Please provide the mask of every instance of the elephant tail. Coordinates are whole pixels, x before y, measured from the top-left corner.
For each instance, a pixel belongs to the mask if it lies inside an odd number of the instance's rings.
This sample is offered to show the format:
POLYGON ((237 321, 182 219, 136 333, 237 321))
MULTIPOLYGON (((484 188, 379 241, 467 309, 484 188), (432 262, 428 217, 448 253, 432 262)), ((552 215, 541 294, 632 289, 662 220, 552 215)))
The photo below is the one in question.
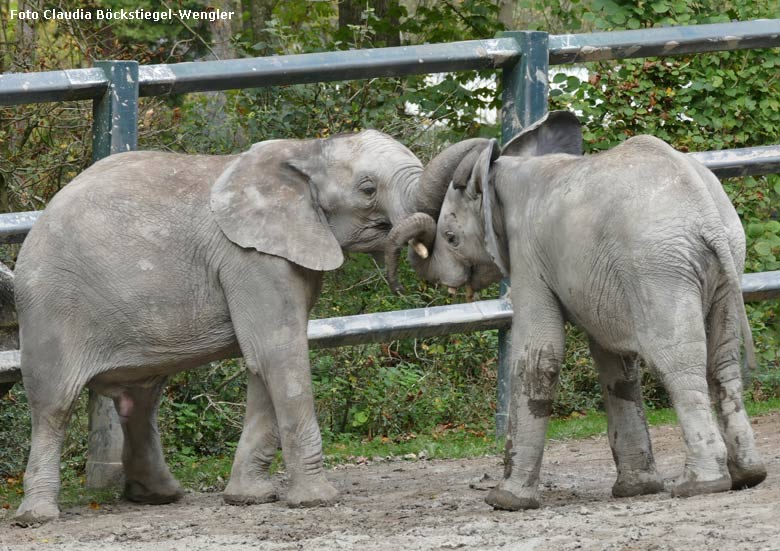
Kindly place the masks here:
POLYGON ((20 379, 19 356, 17 349, 19 344, 17 319, 14 295, 14 274, 8 267, 0 262, 0 398, 8 392, 16 381, 20 379))
POLYGON ((752 333, 749 323, 742 293, 740 273, 737 269, 731 249, 728 244, 728 240, 721 228, 715 232, 704 232, 703 238, 708 247, 714 252, 731 289, 731 294, 735 302, 740 326, 744 352, 744 374, 749 373, 756 369, 757 364, 752 333))

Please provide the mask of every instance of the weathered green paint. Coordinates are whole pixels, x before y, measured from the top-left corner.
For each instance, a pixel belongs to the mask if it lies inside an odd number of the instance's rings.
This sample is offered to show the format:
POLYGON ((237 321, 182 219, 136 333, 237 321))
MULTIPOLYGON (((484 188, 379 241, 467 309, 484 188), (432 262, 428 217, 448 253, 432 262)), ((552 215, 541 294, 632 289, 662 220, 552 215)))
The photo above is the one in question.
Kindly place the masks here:
POLYGON ((532 31, 534 32, 510 32, 503 34, 515 39, 524 53, 516 64, 504 67, 502 75, 503 89, 501 119, 502 142, 506 143, 524 128, 536 121, 547 112, 549 55, 548 49, 549 37, 548 33, 532 31))
POLYGON ((133 150, 137 148, 139 64, 135 61, 98 61, 94 65, 102 70, 110 83, 102 97, 94 100, 93 105, 93 162, 115 153, 133 150))
POLYGON ((580 34, 556 35, 550 37, 550 64, 557 64, 616 59, 680 55, 718 51, 780 47, 780 19, 655 28, 638 30, 580 34))
MULTIPOLYGON (((231 60, 140 66, 140 95, 144 96, 344 80, 506 67, 517 62, 520 52, 510 35, 497 39, 467 41, 439 44, 231 60)), ((780 47, 780 19, 678 27, 670 27, 602 33, 550 35, 549 64, 557 64, 620 58, 678 55, 701 52, 780 47)), ((98 68, 32 73, 11 73, 0 75, 0 105, 100 98, 109 83, 98 68)))
MULTIPOLYGON (((504 33, 503 37, 510 37, 516 40, 523 54, 518 62, 503 69, 503 89, 501 119, 502 142, 505 143, 522 130, 540 118, 547 112, 549 55, 549 35, 543 32, 533 31, 531 32, 512 32, 504 33)), ((496 434, 498 438, 506 434, 509 408, 510 384, 511 329, 501 328, 499 334, 497 392, 496 434)), ((505 299, 509 292, 509 281, 503 280, 500 286, 500 296, 505 299)))
POLYGON ((510 39, 500 38, 439 44, 304 54, 255 58, 145 66, 141 68, 140 92, 142 96, 172 94, 201 91, 259 87, 397 76, 457 71, 499 68, 515 62, 521 56, 516 43, 510 39))
POLYGON ((0 105, 30 104, 42 102, 95 99, 103 95, 109 83, 103 71, 97 68, 67 70, 24 73, 10 73, 0 74, 0 105))

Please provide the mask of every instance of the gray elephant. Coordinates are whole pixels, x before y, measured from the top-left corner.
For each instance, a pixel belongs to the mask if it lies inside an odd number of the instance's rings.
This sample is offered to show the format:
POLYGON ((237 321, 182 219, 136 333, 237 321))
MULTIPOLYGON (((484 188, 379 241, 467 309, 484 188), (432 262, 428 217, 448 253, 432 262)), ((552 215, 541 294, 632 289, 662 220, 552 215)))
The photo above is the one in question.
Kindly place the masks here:
POLYGON ((323 474, 321 442, 310 384, 307 332, 308 314, 320 291, 323 271, 340 267, 344 251, 382 251, 391 225, 417 211, 437 208, 419 183, 422 165, 408 149, 380 131, 369 131, 319 140, 276 140, 259 143, 243 154, 226 156, 191 156, 158 152, 127 152, 99 161, 77 177, 54 197, 25 240, 16 264, 16 299, 21 337, 21 369, 32 414, 32 437, 23 501, 15 517, 20 525, 58 517, 59 461, 65 429, 80 390, 86 386, 114 399, 124 434, 125 497, 138 502, 165 503, 178 499, 183 491, 164 462, 155 415, 167 376, 214 360, 244 355, 249 370, 247 415, 224 499, 230 503, 256 503, 277 499, 266 471, 280 444, 291 480, 285 499, 291 507, 331 503, 338 494, 323 474))
POLYGON ((539 507, 538 481, 545 435, 564 351, 564 320, 574 322, 588 333, 592 355, 598 369, 608 417, 608 434, 619 474, 612 493, 617 496, 656 492, 663 487, 655 466, 642 403, 638 362, 640 357, 657 370, 681 422, 687 453, 683 473, 672 489, 672 495, 685 496, 753 486, 765 479, 766 471, 756 451, 753 433, 743 405, 740 364, 740 332, 748 364, 754 364, 753 344, 740 289, 746 242, 739 218, 716 177, 704 167, 652 136, 637 136, 608 151, 583 157, 580 122, 568 112, 554 112, 507 143, 501 155, 494 139, 463 142, 433 160, 443 167, 440 188, 447 189, 438 221, 419 213, 395 226, 389 239, 389 271, 394 271, 397 252, 407 241, 424 243, 433 252, 425 259, 410 249, 409 258, 420 277, 455 287, 468 284, 477 290, 510 275, 515 314, 512 325, 510 423, 503 480, 486 498, 496 508, 513 510, 539 507))

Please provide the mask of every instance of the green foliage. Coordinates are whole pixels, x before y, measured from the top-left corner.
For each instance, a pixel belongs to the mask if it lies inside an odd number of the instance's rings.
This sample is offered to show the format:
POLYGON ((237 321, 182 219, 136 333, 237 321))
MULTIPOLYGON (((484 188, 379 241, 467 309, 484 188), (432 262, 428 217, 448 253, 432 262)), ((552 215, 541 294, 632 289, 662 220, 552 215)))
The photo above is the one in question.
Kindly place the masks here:
MULTIPOLYGON (((368 436, 401 434, 433 429, 437 425, 456 422, 480 425, 491 420, 495 404, 495 354, 497 339, 495 331, 426 339, 407 339, 390 343, 319 350, 311 353, 315 395, 322 429, 330 434, 349 433, 368 436)), ((407 266, 402 267, 401 278, 408 292, 400 297, 390 293, 380 271, 368 255, 355 255, 337 272, 326 275, 323 294, 313 313, 316 318, 352 315, 361 313, 416 308, 464 299, 450 296, 441 289, 418 281, 407 266)))
POLYGON ((214 363, 207 368, 181 373, 172 378, 160 407, 160 423, 164 449, 168 454, 178 458, 191 458, 210 455, 222 455, 232 453, 240 435, 246 398, 244 364, 239 359, 214 363))
POLYGON ((30 417, 25 393, 18 383, 9 393, 0 400, 0 477, 14 477, 23 471, 29 449, 30 417))

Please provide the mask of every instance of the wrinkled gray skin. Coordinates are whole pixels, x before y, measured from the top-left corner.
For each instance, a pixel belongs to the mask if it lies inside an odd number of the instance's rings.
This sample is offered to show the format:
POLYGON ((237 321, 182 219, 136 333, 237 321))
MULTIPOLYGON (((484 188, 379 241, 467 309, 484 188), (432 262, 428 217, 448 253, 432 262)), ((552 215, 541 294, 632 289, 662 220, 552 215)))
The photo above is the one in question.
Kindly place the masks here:
POLYGON ((321 442, 310 385, 307 333, 307 315, 321 289, 322 271, 336 269, 343 261, 342 251, 382 251, 391 224, 419 210, 431 209, 426 193, 418 187, 422 165, 408 149, 380 132, 366 131, 322 140, 278 140, 257 144, 244 154, 229 156, 192 156, 155 152, 133 152, 114 155, 93 165, 56 195, 26 238, 16 265, 16 298, 21 335, 21 368, 32 415, 32 444, 25 479, 25 495, 15 519, 23 525, 58 517, 59 461, 65 429, 80 390, 86 386, 114 399, 124 433, 123 465, 126 477, 125 496, 141 503, 168 503, 181 497, 183 491, 164 462, 155 416, 167 376, 214 360, 244 355, 248 368, 248 400, 245 423, 224 499, 230 503, 258 503, 277 499, 267 469, 280 444, 291 481, 285 500, 293 507, 332 503, 338 493, 323 475, 321 442))
POLYGON ((511 296, 515 311, 512 328, 510 423, 503 479, 486 500, 496 508, 513 510, 539 507, 538 481, 546 429, 564 352, 564 320, 574 322, 586 331, 598 370, 608 417, 609 437, 618 472, 613 495, 626 496, 660 491, 664 487, 655 465, 642 404, 638 363, 640 357, 656 369, 671 398, 681 424, 687 452, 683 473, 672 489, 672 495, 685 496, 753 486, 765 479, 766 471, 756 452, 753 433, 743 405, 740 364, 740 332, 749 364, 753 364, 753 346, 738 280, 744 264, 745 242, 740 220, 716 177, 703 166, 650 135, 635 137, 609 151, 581 157, 581 132, 575 116, 558 111, 512 140, 499 158, 495 142, 474 142, 470 153, 451 156, 447 149, 434 161, 449 165, 452 184, 444 200, 438 222, 419 214, 397 225, 391 234, 390 257, 408 240, 418 239, 433 249, 427 260, 410 251, 410 258, 420 277, 455 287, 467 284, 480 289, 504 276, 511 276, 511 296))

